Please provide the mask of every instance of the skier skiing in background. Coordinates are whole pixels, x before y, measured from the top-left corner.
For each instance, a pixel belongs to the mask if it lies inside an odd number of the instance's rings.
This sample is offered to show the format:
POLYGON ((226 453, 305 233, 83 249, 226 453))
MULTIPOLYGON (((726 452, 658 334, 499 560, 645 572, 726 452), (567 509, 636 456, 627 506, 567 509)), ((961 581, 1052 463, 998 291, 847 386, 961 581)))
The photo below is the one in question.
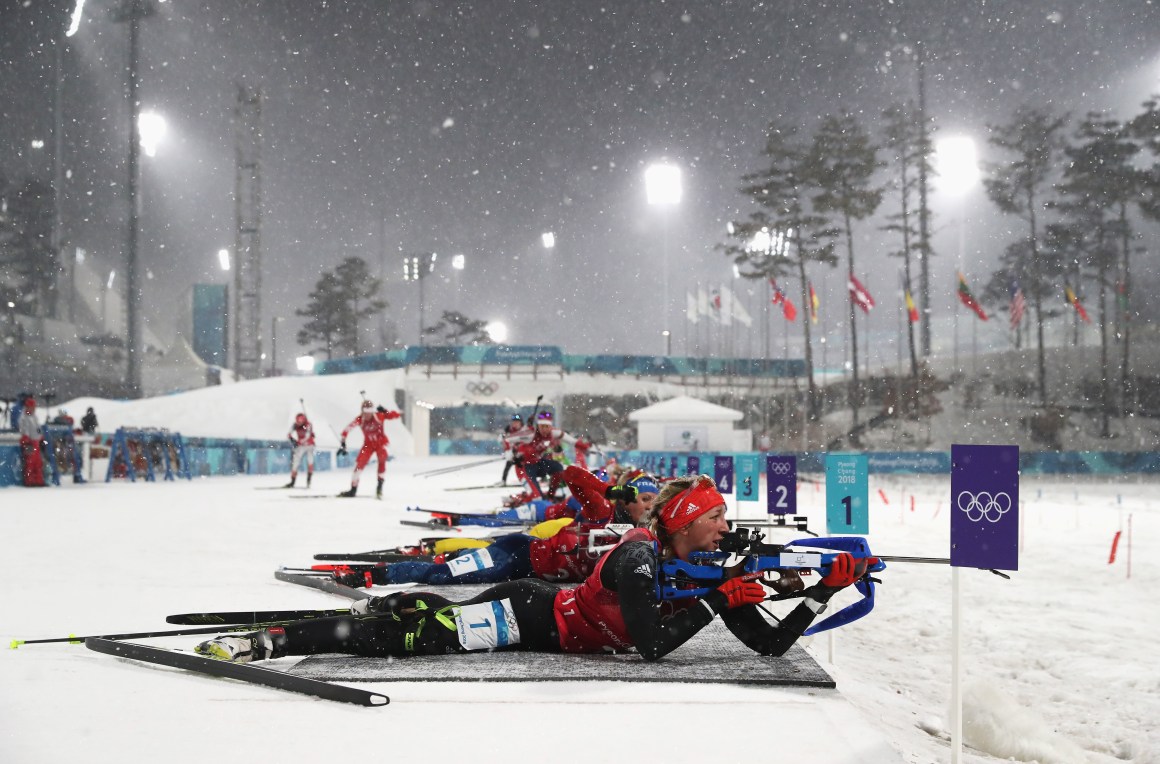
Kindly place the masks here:
POLYGON ((19 420, 20 443, 23 460, 23 479, 25 487, 45 487, 43 471, 44 465, 41 450, 43 439, 42 431, 36 416, 36 403, 34 398, 30 396, 24 400, 22 415, 19 420))
POLYGON ((306 486, 310 487, 314 469, 315 435, 311 424, 304 413, 298 413, 289 431, 288 437, 293 447, 293 452, 291 458, 291 465, 290 482, 284 487, 291 488, 295 486, 297 475, 304 459, 307 465, 306 486))
MULTIPOLYGON (((520 413, 512 414, 511 420, 501 435, 501 442, 504 456, 506 461, 502 475, 501 484, 506 486, 509 472, 517 464, 516 449, 517 444, 529 442, 533 434, 531 428, 526 427, 520 413)), ((517 468, 517 477, 521 477, 521 470, 517 468)))
POLYGON ((389 443, 389 439, 385 433, 383 424, 385 420, 397 419, 401 417, 401 412, 388 410, 381 406, 376 407, 371 401, 364 399, 360 415, 343 429, 338 456, 347 455, 346 437, 349 432, 357 427, 362 430, 364 441, 354 464, 350 489, 339 494, 342 497, 352 497, 356 495, 361 472, 369 462, 372 455, 377 458, 377 479, 376 498, 382 498, 382 489, 388 456, 386 447, 389 443))

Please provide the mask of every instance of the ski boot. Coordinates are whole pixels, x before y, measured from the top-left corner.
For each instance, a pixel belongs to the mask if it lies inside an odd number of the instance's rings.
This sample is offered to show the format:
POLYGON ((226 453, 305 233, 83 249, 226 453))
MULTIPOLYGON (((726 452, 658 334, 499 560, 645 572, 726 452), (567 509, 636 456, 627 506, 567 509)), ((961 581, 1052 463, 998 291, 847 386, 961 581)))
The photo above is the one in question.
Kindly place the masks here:
POLYGON ((347 491, 339 492, 338 497, 351 498, 355 497, 357 490, 357 486, 351 486, 347 491))
POLYGON ((383 487, 384 479, 380 477, 377 482, 376 493, 375 495, 376 499, 382 499, 383 491, 383 487))
POLYGON ((296 475, 292 475, 290 481, 282 488, 294 488, 296 483, 296 475))
POLYGON ((312 476, 312 472, 308 472, 307 474, 306 481, 306 488, 310 488, 311 486, 312 476))
POLYGON ((273 651, 273 640, 265 630, 246 635, 234 636, 220 636, 199 644, 194 648, 194 652, 208 658, 236 663, 248 663, 255 660, 262 660, 268 658, 273 651))

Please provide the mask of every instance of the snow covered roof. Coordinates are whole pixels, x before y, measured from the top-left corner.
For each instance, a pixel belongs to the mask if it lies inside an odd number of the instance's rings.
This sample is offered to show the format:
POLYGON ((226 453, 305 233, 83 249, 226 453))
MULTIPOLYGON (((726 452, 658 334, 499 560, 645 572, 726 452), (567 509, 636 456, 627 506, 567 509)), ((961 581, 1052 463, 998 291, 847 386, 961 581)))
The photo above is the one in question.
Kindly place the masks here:
POLYGON ((717 421, 737 421, 743 419, 743 414, 739 411, 687 396, 680 396, 631 412, 628 416, 630 420, 641 422, 673 421, 688 422, 717 421))

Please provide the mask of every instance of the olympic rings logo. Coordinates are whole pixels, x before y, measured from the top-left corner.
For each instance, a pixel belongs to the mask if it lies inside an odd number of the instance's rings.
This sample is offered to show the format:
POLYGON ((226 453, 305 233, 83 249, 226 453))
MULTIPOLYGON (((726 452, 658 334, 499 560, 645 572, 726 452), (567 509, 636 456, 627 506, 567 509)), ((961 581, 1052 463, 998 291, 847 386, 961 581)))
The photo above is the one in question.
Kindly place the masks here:
POLYGON ((791 470, 791 464, 787 461, 771 461, 769 464, 769 469, 772 474, 784 476, 790 474, 791 470))
POLYGON ((984 491, 974 494, 968 491, 963 491, 957 496, 956 503, 959 509, 964 512, 972 522, 979 522, 984 519, 992 523, 998 522, 1012 507, 1012 498, 1005 492, 1000 492, 993 494, 984 491))
POLYGON ((489 381, 483 382, 470 381, 465 385, 468 392, 474 395, 490 396, 494 394, 498 391, 499 387, 498 383, 489 381))

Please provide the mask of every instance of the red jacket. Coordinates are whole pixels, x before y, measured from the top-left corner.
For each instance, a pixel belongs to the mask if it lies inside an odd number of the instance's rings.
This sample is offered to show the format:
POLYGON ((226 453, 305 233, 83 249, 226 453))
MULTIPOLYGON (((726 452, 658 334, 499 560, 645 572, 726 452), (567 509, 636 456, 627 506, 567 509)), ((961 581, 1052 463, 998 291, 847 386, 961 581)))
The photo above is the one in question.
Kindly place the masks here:
MULTIPOLYGON (((612 551, 602 557, 584 583, 573 589, 564 589, 557 594, 554 601, 554 613, 559 633, 562 651, 568 653, 590 653, 610 650, 626 650, 634 645, 625 625, 617 593, 605 589, 601 581, 601 573, 612 551)), ((633 541, 655 541, 653 534, 645 528, 634 528, 623 535, 618 545, 633 541)))
POLYGON ((364 438, 363 449, 376 449, 389 445, 389 439, 384 431, 383 422, 389 419, 396 419, 401 417, 401 413, 397 411, 375 411, 369 418, 361 414, 342 430, 341 439, 345 441, 347 434, 356 427, 361 428, 364 438))

